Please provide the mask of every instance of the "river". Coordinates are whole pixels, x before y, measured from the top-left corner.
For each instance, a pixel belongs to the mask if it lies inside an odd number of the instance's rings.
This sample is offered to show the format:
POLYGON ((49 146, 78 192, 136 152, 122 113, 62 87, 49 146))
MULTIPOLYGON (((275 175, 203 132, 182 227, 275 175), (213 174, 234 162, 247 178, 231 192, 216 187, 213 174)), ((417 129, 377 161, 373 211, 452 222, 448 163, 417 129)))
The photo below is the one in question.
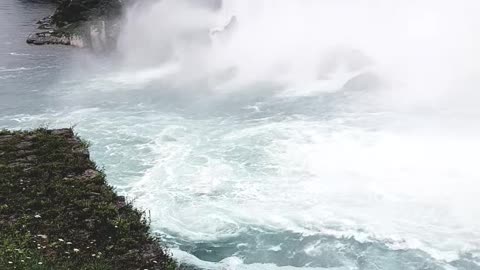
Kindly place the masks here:
MULTIPOLYGON (((476 80, 456 75, 448 80, 457 83, 455 95, 448 90, 433 92, 446 83, 441 74, 453 74, 450 69, 437 68, 440 64, 431 62, 443 47, 422 58, 431 47, 419 49, 412 57, 418 64, 406 66, 403 55, 389 59, 390 52, 371 58, 396 62, 384 69, 392 75, 392 67, 409 69, 400 77, 421 80, 401 91, 382 91, 388 88, 379 69, 369 69, 365 78, 354 69, 329 71, 327 77, 309 76, 316 61, 345 61, 346 66, 354 67, 363 53, 325 50, 311 58, 311 46, 298 45, 288 40, 300 40, 300 44, 325 44, 325 40, 303 38, 313 24, 304 3, 292 5, 287 1, 260 1, 274 11, 253 13, 245 5, 231 5, 218 21, 227 21, 232 10, 240 23, 238 32, 226 43, 207 44, 200 38, 184 35, 211 23, 200 16, 178 24, 180 16, 168 17, 169 13, 192 15, 182 6, 166 3, 131 10, 119 43, 119 51, 108 54, 64 46, 33 46, 25 44, 25 38, 34 28, 37 20, 51 13, 55 7, 48 4, 16 0, 2 0, 0 4, 0 128, 19 129, 74 126, 79 135, 92 143, 91 157, 105 169, 109 182, 141 208, 147 210, 154 232, 159 234, 179 261, 204 269, 306 269, 471 270, 480 269, 480 214, 478 192, 480 175, 477 162, 480 151, 478 98, 476 80), (295 29, 282 25, 282 31, 271 30, 271 24, 279 25, 291 10, 307 14, 295 29), (179 58, 165 60, 163 53, 173 37, 180 42, 179 58), (163 17, 163 24, 153 25, 151 19, 163 17), (273 33, 264 38, 266 29, 273 33)), ((344 26, 331 14, 338 14, 335 5, 324 7, 323 18, 336 21, 339 32, 344 26)), ((443 64, 463 69, 464 57, 453 53, 443 64)), ((387 47, 358 42, 360 48, 379 50, 387 47)), ((458 33, 457 44, 463 44, 462 36, 458 33)), ((353 7, 346 14, 355 14, 358 10, 353 7)), ((342 37, 330 33, 329 40, 342 37)), ((308 10, 317 10, 314 3, 308 10)))

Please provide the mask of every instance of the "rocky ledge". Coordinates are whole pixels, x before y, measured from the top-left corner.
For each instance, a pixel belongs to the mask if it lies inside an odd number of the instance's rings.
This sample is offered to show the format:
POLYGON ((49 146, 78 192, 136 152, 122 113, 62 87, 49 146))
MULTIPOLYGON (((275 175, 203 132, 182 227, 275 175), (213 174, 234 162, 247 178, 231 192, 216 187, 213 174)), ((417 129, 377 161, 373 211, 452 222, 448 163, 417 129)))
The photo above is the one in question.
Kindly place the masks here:
POLYGON ((29 44, 38 45, 52 44, 65 45, 70 45, 78 47, 84 47, 84 42, 81 36, 76 35, 68 33, 60 32, 52 30, 47 31, 34 33, 29 35, 26 42, 29 44))
POLYGON ((119 0, 49 0, 58 4, 57 8, 53 14, 38 21, 38 31, 29 35, 27 39, 27 43, 37 45, 51 44, 70 45, 78 47, 93 47, 96 49, 104 49, 110 46, 114 43, 118 30, 118 21, 121 15, 123 5, 125 1, 119 0))
POLYGON ((40 129, 33 131, 0 131, 0 269, 34 269, 38 270, 55 269, 175 269, 176 265, 156 238, 150 235, 148 222, 142 212, 137 210, 121 196, 117 195, 111 186, 106 183, 105 176, 89 158, 88 144, 78 138, 71 129, 50 130, 40 129))

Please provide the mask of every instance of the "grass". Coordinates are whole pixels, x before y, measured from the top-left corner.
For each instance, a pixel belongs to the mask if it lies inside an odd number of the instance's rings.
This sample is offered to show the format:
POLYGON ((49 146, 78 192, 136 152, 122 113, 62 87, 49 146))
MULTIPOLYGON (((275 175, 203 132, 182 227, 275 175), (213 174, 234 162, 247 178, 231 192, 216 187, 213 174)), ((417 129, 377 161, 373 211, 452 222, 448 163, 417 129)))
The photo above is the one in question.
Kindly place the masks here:
POLYGON ((114 192, 113 188, 106 183, 105 175, 89 158, 87 149, 89 144, 77 138, 71 129, 56 131, 40 129, 32 131, 14 131, 0 130, 0 269, 150 269, 176 269, 176 263, 156 239, 149 234, 149 225, 143 213, 137 210, 114 192))

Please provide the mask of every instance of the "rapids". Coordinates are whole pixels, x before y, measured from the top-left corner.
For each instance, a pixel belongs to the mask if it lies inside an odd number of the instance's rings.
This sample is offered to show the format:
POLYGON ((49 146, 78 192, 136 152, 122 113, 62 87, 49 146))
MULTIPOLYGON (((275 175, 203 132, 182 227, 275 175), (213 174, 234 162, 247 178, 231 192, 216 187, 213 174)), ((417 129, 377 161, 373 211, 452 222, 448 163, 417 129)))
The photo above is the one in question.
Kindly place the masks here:
POLYGON ((154 231, 159 234, 179 261, 203 269, 422 269, 471 270, 480 269, 480 213, 478 194, 480 174, 476 160, 480 149, 479 70, 479 1, 307 0, 224 0, 222 4, 208 5, 186 0, 143 1, 127 9, 116 52, 106 55, 63 47, 31 47, 24 44, 24 38, 36 20, 53 10, 48 4, 31 4, 18 0, 0 2, 0 128, 61 127, 75 125, 78 134, 92 142, 92 156, 105 170, 111 184, 149 213, 154 231), (236 19, 235 27, 226 27, 234 15, 236 19))

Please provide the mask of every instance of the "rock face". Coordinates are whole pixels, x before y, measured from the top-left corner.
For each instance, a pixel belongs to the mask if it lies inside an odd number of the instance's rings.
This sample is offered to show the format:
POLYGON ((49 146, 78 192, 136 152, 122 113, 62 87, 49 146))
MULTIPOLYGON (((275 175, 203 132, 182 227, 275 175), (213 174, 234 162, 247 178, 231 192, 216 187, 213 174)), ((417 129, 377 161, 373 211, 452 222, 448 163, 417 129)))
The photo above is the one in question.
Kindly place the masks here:
POLYGON ((78 36, 78 43, 74 44, 75 38, 71 34, 58 32, 51 30, 50 31, 40 32, 34 33, 29 35, 26 41, 29 44, 39 45, 52 44, 69 45, 73 45, 79 47, 83 47, 83 43, 82 39, 78 36))
POLYGON ((20 132, 0 131, 0 269, 120 269, 125 270, 148 269, 175 269, 176 265, 156 239, 149 234, 149 226, 142 212, 137 210, 122 196, 118 196, 106 182, 105 176, 89 158, 88 144, 76 137, 71 129, 51 130, 41 129, 28 132, 20 132))
POLYGON ((124 3, 120 0, 51 0, 60 4, 53 15, 49 16, 38 21, 38 29, 43 30, 29 35, 27 39, 27 43, 37 45, 51 44, 70 45, 78 47, 92 47, 100 50, 105 49, 113 45, 118 31, 118 21, 122 12, 122 8, 124 3))

